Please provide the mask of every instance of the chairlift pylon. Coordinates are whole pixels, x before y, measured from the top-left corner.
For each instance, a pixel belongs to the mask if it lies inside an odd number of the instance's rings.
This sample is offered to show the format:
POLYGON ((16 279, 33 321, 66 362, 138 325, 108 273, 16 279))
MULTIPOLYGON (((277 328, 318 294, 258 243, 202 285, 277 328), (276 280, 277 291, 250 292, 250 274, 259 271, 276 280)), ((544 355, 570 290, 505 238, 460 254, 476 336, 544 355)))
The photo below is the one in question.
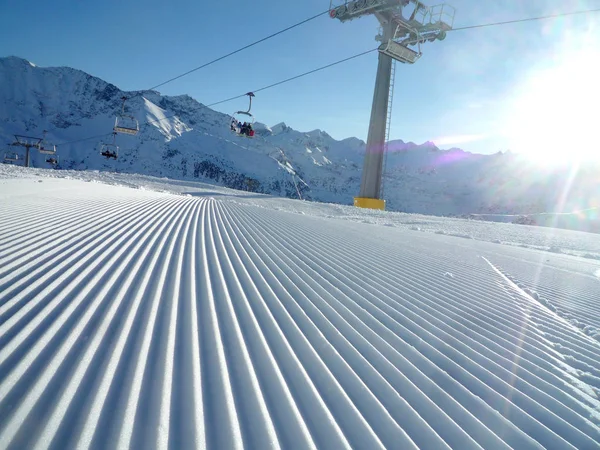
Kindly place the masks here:
POLYGON ((232 114, 231 119, 230 128, 236 135, 249 138, 253 138, 255 133, 254 132, 253 125, 255 122, 255 117, 251 114, 252 102, 252 98, 255 97, 255 94, 251 92, 244 94, 249 97, 249 108, 245 111, 238 111, 232 114), (248 120, 241 121, 239 116, 245 116, 249 118, 248 120), (244 122, 248 125, 245 128, 242 123, 244 122))
POLYGON ((139 131, 139 122, 131 115, 125 114, 125 103, 128 97, 122 96, 122 102, 123 100, 121 114, 116 116, 115 123, 113 130, 116 133, 120 133, 132 135, 136 135, 139 131))
POLYGON ((111 159, 111 158, 116 160, 118 157, 118 152, 119 148, 116 144, 116 132, 112 133, 113 138, 112 143, 102 143, 101 145, 100 154, 107 159, 111 159))

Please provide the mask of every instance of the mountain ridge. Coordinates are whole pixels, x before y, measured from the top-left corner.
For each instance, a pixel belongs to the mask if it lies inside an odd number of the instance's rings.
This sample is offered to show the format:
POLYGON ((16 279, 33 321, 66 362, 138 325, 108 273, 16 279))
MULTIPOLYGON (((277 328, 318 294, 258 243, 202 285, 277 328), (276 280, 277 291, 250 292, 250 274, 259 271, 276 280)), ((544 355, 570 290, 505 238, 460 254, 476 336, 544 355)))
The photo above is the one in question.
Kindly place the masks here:
MULTIPOLYGON (((137 173, 180 179, 198 179, 234 188, 275 195, 350 205, 359 188, 366 142, 353 136, 339 141, 320 129, 303 132, 295 130, 282 121, 270 127, 258 121, 255 140, 237 137, 229 131, 229 116, 211 109, 188 95, 167 96, 155 91, 122 91, 116 86, 80 70, 67 67, 43 68, 15 56, 0 59, 0 78, 9 81, 0 85, 0 141, 8 144, 14 140, 12 134, 32 134, 41 136, 44 130, 49 130, 48 139, 55 143, 72 143, 59 147, 60 168, 79 170, 107 170, 137 173), (101 141, 109 142, 115 115, 120 110, 122 95, 130 97, 125 108, 140 121, 141 129, 137 136, 117 136, 120 154, 117 161, 106 161, 98 154, 101 141)), ((595 167, 582 168, 576 180, 570 179, 569 170, 536 167, 534 163, 510 152, 485 155, 471 153, 455 147, 442 151, 431 140, 419 145, 398 139, 390 142, 384 181, 387 204, 390 210, 437 215, 564 213, 598 206, 599 192, 593 175, 595 167), (562 195, 568 185, 569 193, 562 195)), ((38 167, 47 167, 42 156, 35 153, 32 163, 38 167)))

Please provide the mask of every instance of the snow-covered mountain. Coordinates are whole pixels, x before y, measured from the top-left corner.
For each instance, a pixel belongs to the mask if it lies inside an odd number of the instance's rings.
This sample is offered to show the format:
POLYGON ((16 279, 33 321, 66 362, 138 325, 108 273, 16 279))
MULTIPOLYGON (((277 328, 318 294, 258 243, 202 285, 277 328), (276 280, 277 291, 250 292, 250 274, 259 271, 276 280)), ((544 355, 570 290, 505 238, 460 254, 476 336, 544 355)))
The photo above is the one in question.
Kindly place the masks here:
MULTIPOLYGON (((291 197, 301 196, 311 200, 349 204, 359 188, 365 143, 355 137, 337 141, 323 131, 299 132, 282 123, 271 127, 257 124, 257 138, 250 140, 233 135, 229 130, 227 115, 214 111, 188 96, 163 96, 154 91, 123 92, 113 85, 83 72, 70 68, 41 68, 19 57, 0 58, 0 142, 9 145, 14 139, 13 134, 40 136, 47 128, 49 141, 56 143, 73 142, 59 146, 60 168, 82 170, 88 169, 138 173, 184 180, 200 180, 234 188, 291 197), (127 111, 139 120, 142 129, 137 136, 118 136, 119 159, 107 161, 99 155, 100 142, 110 140, 115 115, 120 109, 122 95, 132 98, 127 103, 127 111)), ((386 169, 385 197, 391 210, 438 215, 466 215, 470 214, 519 215, 587 210, 587 216, 596 214, 600 193, 598 179, 599 167, 583 167, 575 175, 568 169, 543 169, 517 155, 509 153, 490 155, 471 154, 460 149, 441 150, 430 142, 420 145, 398 140, 390 143, 386 169)), ((44 156, 33 153, 33 166, 47 167, 44 156)), ((574 228, 588 227, 579 225, 575 214, 574 228)))

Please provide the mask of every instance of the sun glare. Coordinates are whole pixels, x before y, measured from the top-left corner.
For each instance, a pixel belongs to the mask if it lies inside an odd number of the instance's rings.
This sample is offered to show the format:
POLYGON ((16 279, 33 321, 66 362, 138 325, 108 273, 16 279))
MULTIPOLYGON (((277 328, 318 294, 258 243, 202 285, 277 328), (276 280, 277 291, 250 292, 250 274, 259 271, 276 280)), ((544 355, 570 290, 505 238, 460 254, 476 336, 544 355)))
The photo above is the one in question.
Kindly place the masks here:
POLYGON ((595 50, 579 51, 564 58, 559 65, 535 71, 517 90, 518 96, 511 111, 505 131, 512 149, 535 160, 541 164, 565 164, 586 161, 600 161, 600 148, 598 136, 600 125, 600 51, 595 50))

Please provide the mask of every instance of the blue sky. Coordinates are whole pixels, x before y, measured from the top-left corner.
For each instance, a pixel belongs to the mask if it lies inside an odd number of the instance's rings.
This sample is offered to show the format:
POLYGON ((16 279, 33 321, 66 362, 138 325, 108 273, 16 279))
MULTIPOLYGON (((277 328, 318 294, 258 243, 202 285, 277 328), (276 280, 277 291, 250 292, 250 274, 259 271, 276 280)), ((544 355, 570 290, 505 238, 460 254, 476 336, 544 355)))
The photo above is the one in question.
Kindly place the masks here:
MULTIPOLYGON (((329 1, 306 0, 299 2, 256 0, 252 2, 200 2, 196 0, 170 0, 76 2, 64 0, 0 0, 0 56, 17 55, 42 66, 69 66, 83 70, 127 90, 146 89, 219 56, 328 8, 329 1)), ((491 153, 509 148, 516 142, 503 131, 510 122, 514 128, 518 105, 535 84, 538 74, 570 63, 567 56, 584 48, 597 48, 600 43, 591 31, 600 21, 600 12, 589 15, 487 28, 451 32, 445 41, 425 44, 423 58, 414 66, 398 65, 391 138, 420 143, 432 139, 445 148, 457 146, 469 151, 491 153)), ((376 19, 369 17, 343 24, 324 16, 228 59, 158 89, 161 93, 170 95, 187 94, 206 104, 234 96, 375 47, 376 19)), ((373 53, 342 65, 260 93, 257 97, 253 111, 259 121, 272 125, 282 121, 299 130, 323 129, 339 139, 353 135, 366 140, 378 54, 373 53)), ((450 3, 457 8, 455 27, 599 7, 598 0, 508 0, 498 1, 454 0, 450 3)), ((217 110, 229 113, 246 106, 245 100, 218 105, 217 110)), ((576 105, 557 105, 558 115, 567 113, 564 108, 578 109, 576 105)), ((566 85, 551 86, 548 82, 549 96, 554 95, 554 89, 569 89, 566 85)))

